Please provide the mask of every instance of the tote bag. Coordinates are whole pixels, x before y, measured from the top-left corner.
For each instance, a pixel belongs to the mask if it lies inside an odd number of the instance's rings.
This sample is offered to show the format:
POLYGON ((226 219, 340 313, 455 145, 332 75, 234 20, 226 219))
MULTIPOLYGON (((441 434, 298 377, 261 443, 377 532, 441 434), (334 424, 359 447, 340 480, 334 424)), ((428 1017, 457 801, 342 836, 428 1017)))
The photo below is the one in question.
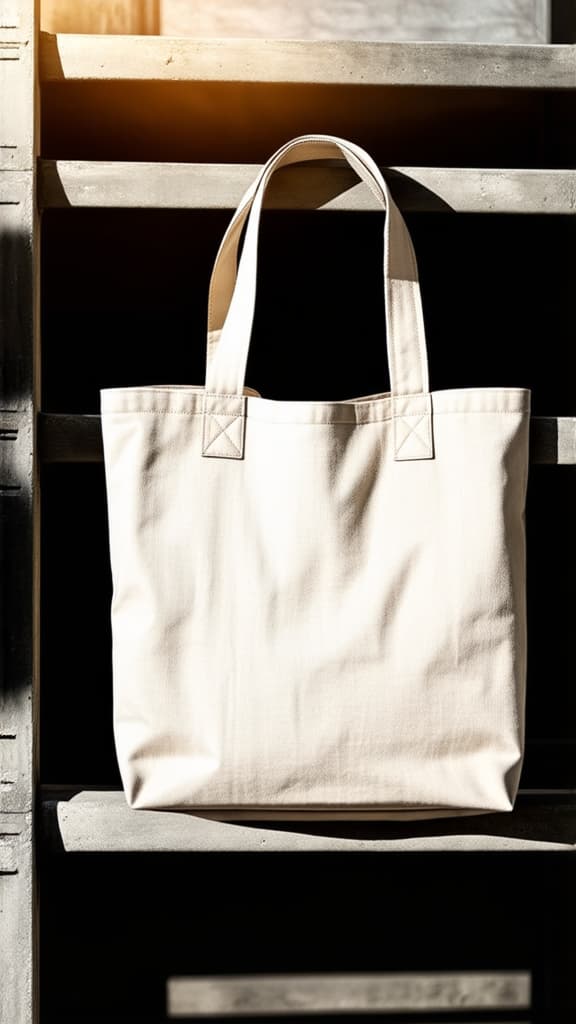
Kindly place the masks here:
POLYGON ((223 817, 428 817, 511 809, 516 794, 523 753, 525 682, 525 508, 530 393, 526 388, 504 387, 430 391, 418 274, 410 236, 377 165, 360 147, 342 139, 322 135, 297 137, 271 156, 242 200, 219 248, 210 286, 205 386, 140 386, 103 389, 101 401, 113 584, 112 607, 114 726, 117 754, 127 801, 132 807, 187 809, 223 817), (385 208, 383 285, 385 290, 387 355, 392 390, 342 401, 276 401, 244 386, 256 293, 259 218, 272 172, 289 162, 344 157, 385 208), (247 219, 241 258, 237 261, 240 232, 247 219))

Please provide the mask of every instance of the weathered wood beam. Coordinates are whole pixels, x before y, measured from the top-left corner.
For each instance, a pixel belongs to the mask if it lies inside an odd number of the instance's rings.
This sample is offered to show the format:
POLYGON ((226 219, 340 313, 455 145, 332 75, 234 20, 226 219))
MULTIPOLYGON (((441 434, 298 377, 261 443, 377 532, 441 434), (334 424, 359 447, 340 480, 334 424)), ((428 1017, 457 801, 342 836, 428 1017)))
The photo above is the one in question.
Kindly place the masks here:
POLYGON ((102 439, 100 417, 96 415, 78 415, 41 413, 39 417, 39 440, 42 462, 47 463, 80 463, 101 462, 103 458, 102 439))
POLYGON ((576 852, 576 802, 567 795, 555 799, 521 796, 513 813, 406 822, 312 822, 233 823, 183 812, 144 811, 129 809, 122 791, 85 791, 67 800, 44 799, 42 812, 44 845, 50 853, 121 852, 333 853, 488 852, 576 852))
MULTIPOLYGON (((39 440, 42 463, 85 463, 102 461, 103 456, 100 417, 96 415, 83 415, 44 413, 39 416, 39 440)), ((576 417, 533 417, 531 421, 531 463, 536 464, 559 465, 576 465, 576 417)))
POLYGON ((205 39, 143 36, 51 34, 41 33, 40 74, 44 82, 82 80, 123 80, 329 84, 473 88, 572 89, 576 86, 576 53, 573 46, 464 44, 458 43, 343 42, 270 39, 205 39))
MULTIPOLYGON (((192 36, 198 38, 255 36, 262 38, 416 41, 427 40, 520 43, 570 42, 569 38, 550 40, 549 0, 464 0, 370 0, 293 0, 288 4, 268 3, 264 0, 215 0, 208 3, 192 3, 188 0, 162 0, 163 35, 192 36)), ((572 4, 573 0, 554 0, 554 3, 572 4)))
MULTIPOLYGON (((249 164, 205 164, 42 160, 39 167, 39 204, 44 208, 234 209, 260 168, 249 164)), ((439 212, 521 214, 576 214, 576 170, 514 170, 458 168, 397 167, 384 169, 394 195, 403 209, 410 212, 439 212)), ((266 199, 267 207, 281 209, 314 209, 356 211, 381 210, 374 197, 348 168, 318 165, 295 166, 281 170, 273 177, 266 199)))
POLYGON ((0 565, 0 634, 2 638, 0 676, 0 1024, 33 1024, 37 1019, 37 932, 32 823, 37 765, 38 631, 39 502, 36 454, 36 413, 39 395, 39 221, 36 202, 36 163, 38 148, 37 34, 39 5, 35 0, 0 0, 0 565))
POLYGON ((324 1014, 384 1014, 458 1011, 462 1012, 515 1011, 529 1009, 531 1001, 531 977, 527 971, 479 972, 472 973, 438 972, 431 973, 307 974, 177 977, 167 979, 167 1011, 170 1018, 197 1018, 261 1016, 306 1016, 324 1014))

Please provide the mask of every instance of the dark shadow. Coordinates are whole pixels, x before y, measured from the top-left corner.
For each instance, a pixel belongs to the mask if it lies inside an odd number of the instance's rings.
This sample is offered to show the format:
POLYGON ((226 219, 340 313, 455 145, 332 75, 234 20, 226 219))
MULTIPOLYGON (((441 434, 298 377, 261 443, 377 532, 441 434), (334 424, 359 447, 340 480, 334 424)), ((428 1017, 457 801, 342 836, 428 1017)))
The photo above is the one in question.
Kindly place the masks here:
POLYGON ((46 207, 62 209, 72 208, 59 174, 57 160, 46 160, 38 159, 38 201, 41 209, 46 207))
POLYGON ((296 833, 302 835, 345 838, 365 841, 413 839, 449 836, 487 836, 506 839, 549 843, 576 844, 576 800, 565 797, 521 797, 517 801, 515 810, 509 813, 474 815, 423 820, 401 821, 243 821, 236 823, 241 827, 247 827, 296 833))
POLYGON ((530 461, 534 463, 555 465, 558 461, 558 422, 556 417, 532 417, 530 425, 530 461))
POLYGON ((87 463, 103 461, 103 443, 100 417, 96 415, 41 414, 38 417, 38 441, 40 457, 43 464, 54 462, 59 463, 87 463))
POLYGON ((454 208, 437 194, 407 174, 395 169, 385 170, 387 180, 390 186, 393 196, 404 213, 427 212, 452 212, 454 208))
POLYGON ((45 159, 262 163, 280 146, 297 135, 321 132, 352 140, 368 150, 378 165, 396 167, 430 166, 432 152, 435 166, 521 168, 571 167, 574 156, 570 130, 574 117, 574 98, 570 90, 491 88, 465 88, 347 84, 319 84, 233 81, 65 79, 59 68, 56 38, 48 35, 42 62, 50 68, 51 79, 42 83, 42 152, 45 159))
POLYGON ((522 802, 515 811, 508 813, 415 821, 349 822, 331 821, 319 822, 242 822, 241 825, 308 835, 337 837, 369 841, 451 836, 486 836, 505 839, 552 843, 576 844, 576 804, 557 804, 544 807, 539 802, 535 807, 522 802))
MULTIPOLYGON (((332 202, 360 184, 360 179, 352 169, 342 165, 342 161, 336 160, 308 161, 282 168, 272 177, 266 195, 265 206, 270 208, 287 209, 295 207, 294 198, 297 197, 297 208, 301 210, 317 209, 332 203, 331 209, 338 209, 338 204, 332 202)), ((415 212, 445 212, 453 209, 442 198, 406 173, 381 167, 395 200, 404 211, 415 212)), ((374 202, 365 186, 366 212, 374 212, 374 202)))
POLYGON ((49 69, 51 78, 58 80, 65 80, 65 76, 58 48, 58 39, 56 34, 40 31, 39 37, 40 71, 42 80, 46 78, 48 68, 49 69))
POLYGON ((572 0, 551 0, 550 5, 550 42, 557 44, 571 44, 576 43, 576 6, 572 0))
MULTIPOLYGON (((244 833, 248 830, 263 832, 278 832, 302 836, 360 840, 363 844, 362 850, 341 848, 334 851, 320 849, 282 850, 281 853, 370 853, 370 842, 433 838, 485 836, 496 839, 576 846, 576 797, 559 794, 546 797, 522 795, 517 799, 515 811, 509 813, 474 815, 423 820, 402 821, 268 820, 234 820, 223 815, 213 825, 222 824, 227 830, 226 850, 230 851, 230 829, 238 828, 238 852, 257 852, 257 841, 253 849, 247 848, 244 833)), ((75 796, 89 812, 90 803, 77 788, 53 787, 42 791, 42 821, 47 847, 52 854, 65 852, 58 821, 58 802, 76 803, 75 796)), ((156 811, 128 809, 118 793, 118 799, 110 802, 110 812, 124 811, 128 815, 145 816, 156 811)), ((213 816, 191 811, 159 811, 167 819, 172 815, 193 819, 213 820, 213 816)), ((491 850, 471 850, 476 853, 505 852, 506 844, 498 844, 491 850)), ((105 822, 106 811, 99 809, 96 816, 100 822, 105 822)), ((401 852, 426 852, 416 847, 401 852)), ((190 852, 194 852, 194 842, 190 841, 190 852)), ((386 852, 380 845, 374 852, 386 852)), ((429 852, 441 852, 437 848, 429 852)))

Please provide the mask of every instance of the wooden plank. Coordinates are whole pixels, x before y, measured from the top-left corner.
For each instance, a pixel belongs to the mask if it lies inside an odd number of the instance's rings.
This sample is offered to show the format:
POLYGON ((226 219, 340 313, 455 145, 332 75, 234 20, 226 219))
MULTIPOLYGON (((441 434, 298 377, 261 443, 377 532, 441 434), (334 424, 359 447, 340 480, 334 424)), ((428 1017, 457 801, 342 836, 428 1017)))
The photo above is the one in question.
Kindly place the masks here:
MULTIPOLYGON (((92 207, 154 209, 235 209, 260 169, 256 164, 205 164, 42 160, 39 169, 39 202, 42 208, 92 207)), ((449 168, 396 167, 383 169, 399 204, 406 212, 436 212, 530 214, 576 214, 576 170, 517 170, 449 168)), ((266 199, 267 207, 279 209, 312 209, 355 211, 371 211, 381 209, 374 197, 348 168, 313 164, 282 169, 273 177, 266 199)))
POLYGON ((570 418, 565 417, 557 419, 557 462, 564 465, 576 464, 576 418, 570 418))
POLYGON ((88 3, 80 3, 76 0, 41 0, 41 29, 48 32, 57 33, 158 34, 160 31, 160 0, 92 0, 88 3))
POLYGON ((34 414, 30 396, 35 370, 32 346, 36 329, 33 305, 36 247, 29 247, 34 216, 32 172, 1 169, 0 174, 0 361, 2 368, 0 391, 0 547, 2 567, 2 596, 0 600, 0 624, 3 640, 3 670, 0 680, 0 812, 28 812, 32 805, 32 781, 31 764, 33 744, 32 681, 34 671, 32 650, 35 613, 32 585, 34 574, 34 552, 37 540, 34 522, 36 502, 32 454, 34 449, 34 414))
MULTIPOLYGON (((95 415, 79 415, 44 413, 39 416, 39 440, 41 461, 45 463, 78 463, 101 462, 103 457, 100 417, 95 415)), ((531 424, 530 455, 532 464, 549 465, 576 465, 576 417, 532 417, 531 424)))
POLYGON ((2 671, 0 683, 0 1024, 31 1024, 38 1019, 37 986, 37 924, 34 893, 32 814, 35 790, 38 658, 38 571, 39 536, 35 438, 39 389, 38 326, 39 221, 36 203, 36 163, 38 144, 37 26, 38 0, 0 0, 0 368, 0 558, 1 562, 0 631, 2 638, 2 671))
POLYGON ((336 974, 303 974, 176 977, 167 980, 167 1008, 169 1018, 189 1017, 193 1018, 338 1014, 409 1013, 454 1011, 524 1010, 531 1006, 531 975, 524 971, 502 971, 498 972, 467 972, 336 974))
POLYGON ((36 47, 34 43, 34 26, 30 19, 30 10, 33 0, 26 0, 21 11, 7 0, 0 0, 0 169, 21 170, 32 169, 35 152, 35 128, 33 115, 35 90, 35 65, 36 47))
POLYGON ((513 813, 405 822, 365 822, 325 821, 246 824, 186 813, 132 810, 126 803, 123 792, 90 791, 78 794, 68 800, 46 799, 42 801, 42 836, 45 847, 52 853, 194 852, 199 853, 327 853, 516 852, 574 852, 576 848, 576 800, 566 795, 554 798, 522 796, 513 813))
POLYGON ((43 463, 79 463, 102 462, 103 456, 102 439, 100 417, 95 415, 75 415, 42 413, 38 419, 40 456, 43 463))
POLYGON ((40 74, 43 82, 126 80, 326 84, 475 88, 570 89, 576 88, 576 53, 572 46, 471 44, 307 41, 270 39, 203 39, 143 36, 98 36, 43 33, 41 37, 40 74))
POLYGON ((4 601, 0 601, 0 616, 4 648, 3 675, 0 681, 0 735, 14 735, 14 740, 0 740, 0 781, 7 771, 14 775, 14 786, 0 786, 0 811, 29 811, 32 805, 33 776, 31 772, 33 715, 34 643, 37 611, 35 589, 37 569, 35 556, 38 542, 36 523, 37 501, 34 458, 38 361, 37 357, 38 317, 35 283, 38 273, 38 245, 34 171, 0 170, 0 362, 2 369, 0 400, 0 534, 4 601))
MULTIPOLYGON (((35 284, 38 273, 38 251, 34 161, 31 132, 21 130, 18 151, 11 166, 0 166, 0 363, 2 370, 0 382, 0 540, 2 555, 2 599, 0 603, 0 624, 3 642, 3 671, 0 681, 0 812, 28 812, 32 805, 32 771, 33 721, 31 701, 35 668, 33 640, 37 610, 33 592, 37 535, 35 527, 36 502, 34 448, 38 362, 37 357, 38 323, 35 284)), ((0 90, 0 140, 6 137, 4 115, 8 107, 27 108, 26 123, 34 118, 33 62, 18 60, 8 94, 0 90)), ((32 5, 24 4, 18 29, 22 48, 35 51, 32 5)), ((0 24, 9 21, 0 2, 0 24)))
POLYGON ((498 0, 433 0, 349 0, 291 0, 290 4, 260 0, 213 0, 209 3, 192 3, 188 0, 162 0, 162 34, 175 36, 258 38, 390 40, 428 40, 517 43, 549 43, 549 0, 523 0, 511 3, 498 0))
POLYGON ((31 1024, 35 1020, 33 1002, 33 976, 35 969, 31 953, 35 914, 32 868, 32 825, 31 814, 0 814, 0 1024, 31 1024))

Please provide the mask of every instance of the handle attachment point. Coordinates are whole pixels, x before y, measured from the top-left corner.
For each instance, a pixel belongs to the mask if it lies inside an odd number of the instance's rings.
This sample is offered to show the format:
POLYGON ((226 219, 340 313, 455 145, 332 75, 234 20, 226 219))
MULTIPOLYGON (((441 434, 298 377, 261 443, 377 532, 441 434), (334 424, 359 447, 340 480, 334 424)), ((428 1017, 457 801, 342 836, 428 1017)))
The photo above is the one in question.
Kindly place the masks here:
POLYGON ((244 446, 246 411, 246 396, 238 395, 223 396, 206 392, 204 398, 202 442, 202 455, 208 457, 235 459, 242 459, 244 455, 244 446))
POLYGON ((434 455, 432 424, 432 403, 430 394, 422 395, 402 395, 393 397, 394 451, 394 461, 407 461, 433 459, 434 455))

